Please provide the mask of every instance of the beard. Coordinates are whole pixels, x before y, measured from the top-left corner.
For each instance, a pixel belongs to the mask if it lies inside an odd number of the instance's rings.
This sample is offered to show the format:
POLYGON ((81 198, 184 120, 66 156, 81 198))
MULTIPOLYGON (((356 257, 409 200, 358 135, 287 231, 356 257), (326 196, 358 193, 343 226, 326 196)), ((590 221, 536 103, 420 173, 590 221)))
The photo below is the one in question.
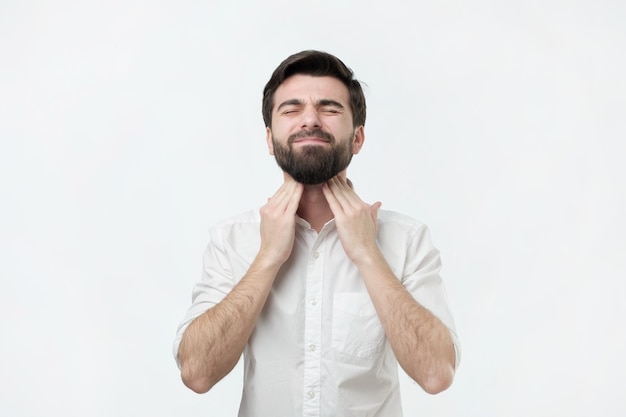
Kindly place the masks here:
POLYGON ((352 158, 352 146, 354 133, 347 139, 338 144, 333 135, 318 129, 299 132, 289 137, 286 146, 278 143, 272 135, 272 140, 276 162, 283 171, 300 183, 307 185, 321 184, 326 182, 347 168, 352 158), (294 150, 293 143, 296 139, 313 136, 320 137, 328 141, 331 147, 316 145, 306 145, 294 150))

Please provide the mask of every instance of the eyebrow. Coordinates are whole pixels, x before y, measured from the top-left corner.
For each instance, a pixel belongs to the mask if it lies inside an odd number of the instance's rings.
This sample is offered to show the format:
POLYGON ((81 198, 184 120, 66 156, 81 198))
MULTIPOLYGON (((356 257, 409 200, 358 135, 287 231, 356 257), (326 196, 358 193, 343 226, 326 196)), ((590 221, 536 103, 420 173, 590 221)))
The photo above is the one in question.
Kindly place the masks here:
POLYGON ((328 99, 322 99, 317 102, 317 106, 331 106, 336 107, 342 109, 345 107, 340 103, 334 100, 328 99))
MULTIPOLYGON (((334 100, 330 99, 321 99, 316 102, 316 106, 331 106, 339 108, 344 110, 344 106, 340 103, 334 100)), ((303 101, 299 99, 291 99, 283 102, 277 107, 277 111, 286 106, 295 105, 304 105, 303 101)))
POLYGON ((283 102, 278 106, 276 110, 280 110, 283 107, 291 105, 301 105, 303 104, 301 100, 297 99, 291 99, 283 102))

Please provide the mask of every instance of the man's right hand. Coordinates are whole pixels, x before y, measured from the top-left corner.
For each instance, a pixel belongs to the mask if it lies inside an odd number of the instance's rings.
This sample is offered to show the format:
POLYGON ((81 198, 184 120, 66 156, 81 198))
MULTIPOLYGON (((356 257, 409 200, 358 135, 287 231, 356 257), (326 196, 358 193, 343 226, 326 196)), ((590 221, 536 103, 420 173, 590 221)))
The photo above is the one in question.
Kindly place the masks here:
POLYGON ((303 185, 297 182, 291 178, 287 178, 280 188, 277 191, 260 210, 261 222, 260 228, 261 236, 261 247, 258 254, 270 262, 281 266, 288 259, 292 251, 295 237, 295 223, 296 215, 303 190, 303 185))
POLYGON ((295 238, 295 217, 304 187, 289 177, 285 182, 260 210, 261 218, 261 247, 258 255, 245 275, 226 296, 223 300, 192 321, 184 332, 179 348, 178 355, 181 365, 181 372, 184 383, 195 392, 202 393, 207 391, 232 370, 237 363, 244 349, 270 291, 278 269, 290 257, 295 238))

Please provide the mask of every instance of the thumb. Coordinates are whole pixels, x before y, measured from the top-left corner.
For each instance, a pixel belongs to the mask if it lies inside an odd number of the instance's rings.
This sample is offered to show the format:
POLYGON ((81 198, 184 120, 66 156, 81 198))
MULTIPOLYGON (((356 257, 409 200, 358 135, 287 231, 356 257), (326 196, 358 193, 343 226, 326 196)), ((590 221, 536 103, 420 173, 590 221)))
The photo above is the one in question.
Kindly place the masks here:
POLYGON ((382 205, 382 202, 378 201, 370 206, 370 214, 373 220, 375 220, 377 219, 377 215, 379 210, 382 205))

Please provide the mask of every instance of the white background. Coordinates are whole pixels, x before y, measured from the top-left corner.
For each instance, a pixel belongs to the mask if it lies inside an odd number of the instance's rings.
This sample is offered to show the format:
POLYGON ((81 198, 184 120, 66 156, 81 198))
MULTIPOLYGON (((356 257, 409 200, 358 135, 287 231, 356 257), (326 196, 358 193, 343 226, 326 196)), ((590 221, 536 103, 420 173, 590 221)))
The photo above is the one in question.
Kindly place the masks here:
POLYGON ((348 172, 362 198, 427 222, 444 263, 444 275, 463 348, 463 359, 453 387, 432 398, 404 377, 403 396, 406 416, 624 416, 626 408, 623 392, 626 304, 624 147, 626 128, 626 3, 620 0, 383 2, 336 1, 147 1, 0 1, 0 414, 4 416, 235 416, 242 386, 240 366, 207 395, 195 395, 181 384, 170 350, 175 330, 189 303, 192 284, 199 276, 208 227, 222 218, 261 205, 280 184, 282 176, 266 149, 260 109, 262 87, 277 64, 291 53, 314 47, 338 55, 367 86, 368 112, 365 147, 348 172))

